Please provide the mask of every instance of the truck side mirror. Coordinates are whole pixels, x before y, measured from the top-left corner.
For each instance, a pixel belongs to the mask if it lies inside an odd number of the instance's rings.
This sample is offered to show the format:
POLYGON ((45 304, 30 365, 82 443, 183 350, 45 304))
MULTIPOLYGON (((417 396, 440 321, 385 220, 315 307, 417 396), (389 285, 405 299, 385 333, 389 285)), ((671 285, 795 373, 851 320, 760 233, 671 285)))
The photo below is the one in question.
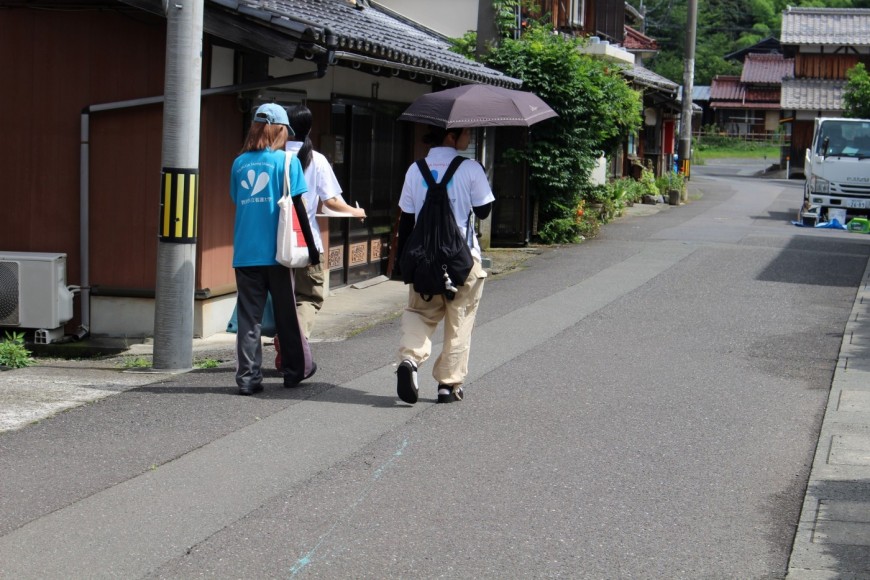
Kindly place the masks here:
POLYGON ((822 142, 821 155, 823 156, 827 156, 828 149, 830 144, 830 138, 826 136, 823 140, 822 142))

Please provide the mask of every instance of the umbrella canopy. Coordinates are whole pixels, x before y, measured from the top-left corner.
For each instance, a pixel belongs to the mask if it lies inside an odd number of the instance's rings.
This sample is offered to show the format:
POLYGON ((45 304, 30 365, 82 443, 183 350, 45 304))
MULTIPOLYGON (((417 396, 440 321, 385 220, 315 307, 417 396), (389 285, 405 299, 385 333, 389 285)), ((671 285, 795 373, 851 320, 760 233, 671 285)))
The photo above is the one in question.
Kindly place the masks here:
POLYGON ((449 129, 467 127, 504 126, 529 126, 533 124, 558 115, 541 99, 533 93, 480 84, 472 84, 423 95, 414 101, 398 119, 432 125, 449 129))

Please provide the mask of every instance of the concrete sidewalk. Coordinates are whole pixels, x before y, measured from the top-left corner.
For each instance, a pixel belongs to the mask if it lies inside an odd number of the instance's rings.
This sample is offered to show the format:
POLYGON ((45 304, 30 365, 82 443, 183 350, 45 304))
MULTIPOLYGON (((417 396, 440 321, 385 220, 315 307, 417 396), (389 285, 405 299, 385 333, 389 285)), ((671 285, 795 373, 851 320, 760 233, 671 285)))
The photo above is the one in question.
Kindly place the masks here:
POLYGON ((844 334, 790 560, 787 578, 791 580, 853 579, 870 578, 870 263, 863 276, 844 334))

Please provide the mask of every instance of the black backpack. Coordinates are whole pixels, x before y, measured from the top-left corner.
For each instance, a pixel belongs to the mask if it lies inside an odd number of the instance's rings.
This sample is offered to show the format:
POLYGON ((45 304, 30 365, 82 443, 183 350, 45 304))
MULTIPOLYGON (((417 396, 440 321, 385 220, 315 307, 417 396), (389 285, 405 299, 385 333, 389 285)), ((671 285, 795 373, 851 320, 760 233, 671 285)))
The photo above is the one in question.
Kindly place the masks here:
POLYGON ((418 160, 417 164, 428 186, 425 200, 400 257, 400 267, 404 284, 413 284, 414 289, 428 302, 435 295, 444 295, 448 299, 453 299, 458 287, 464 284, 473 266, 473 259, 469 245, 462 235, 454 217, 447 192, 447 185, 465 158, 458 156, 452 160, 440 182, 436 183, 424 159, 418 160))

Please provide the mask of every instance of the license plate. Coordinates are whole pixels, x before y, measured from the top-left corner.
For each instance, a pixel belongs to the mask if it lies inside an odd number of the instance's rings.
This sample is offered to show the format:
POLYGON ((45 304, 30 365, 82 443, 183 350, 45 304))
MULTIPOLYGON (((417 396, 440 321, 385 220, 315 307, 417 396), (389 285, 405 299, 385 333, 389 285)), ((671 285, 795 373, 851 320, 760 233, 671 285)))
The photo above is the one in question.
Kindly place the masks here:
POLYGON ((866 209, 868 206, 866 200, 847 200, 847 207, 854 209, 866 209))

